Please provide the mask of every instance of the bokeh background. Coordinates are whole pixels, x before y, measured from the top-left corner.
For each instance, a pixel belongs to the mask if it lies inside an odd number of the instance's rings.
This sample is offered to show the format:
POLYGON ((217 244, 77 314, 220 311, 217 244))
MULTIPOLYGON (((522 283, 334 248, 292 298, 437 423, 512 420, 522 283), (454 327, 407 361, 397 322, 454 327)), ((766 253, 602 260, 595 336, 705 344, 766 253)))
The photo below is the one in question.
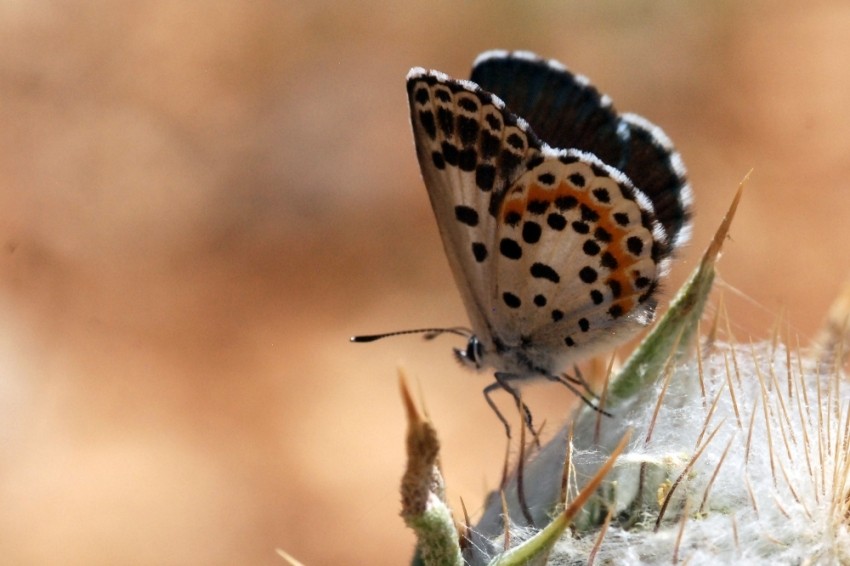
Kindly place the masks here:
MULTIPOLYGON (((399 518, 397 487, 403 468, 404 419, 397 392, 397 366, 405 367, 440 432, 450 500, 457 507, 462 496, 474 519, 486 492, 497 484, 506 442, 502 430, 479 393, 488 380, 458 368, 450 356, 451 336, 429 343, 412 336, 366 345, 348 344, 350 334, 466 323, 418 172, 409 126, 403 77, 411 66, 427 66, 464 78, 478 52, 493 48, 534 50, 588 76, 624 110, 638 112, 663 127, 680 149, 694 186, 697 213, 692 244, 680 254, 667 288, 673 291, 693 267, 746 171, 755 168, 721 262, 722 290, 738 339, 763 338, 782 312, 794 340, 807 344, 848 272, 850 228, 850 4, 840 0, 804 2, 555 2, 227 2, 61 2, 1 0, 0 5, 0 542, 4 564, 279 564, 278 546, 308 564, 396 564, 408 561, 414 540, 399 518)), ((554 422, 573 398, 546 384, 528 389, 533 408, 554 422)))

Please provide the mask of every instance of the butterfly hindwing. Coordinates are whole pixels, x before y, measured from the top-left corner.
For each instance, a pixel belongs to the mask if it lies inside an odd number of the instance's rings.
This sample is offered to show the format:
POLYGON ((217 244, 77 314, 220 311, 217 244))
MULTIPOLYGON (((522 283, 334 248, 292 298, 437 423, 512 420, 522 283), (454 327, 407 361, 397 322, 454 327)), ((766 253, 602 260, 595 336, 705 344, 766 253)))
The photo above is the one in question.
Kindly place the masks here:
POLYGON ((586 354, 624 338, 651 320, 654 304, 653 292, 663 269, 660 251, 667 244, 663 227, 656 221, 650 201, 632 186, 623 174, 603 164, 593 156, 576 150, 560 151, 546 149, 541 158, 516 180, 506 193, 499 215, 497 238, 500 250, 491 293, 497 298, 493 314, 501 322, 499 339, 509 347, 521 348, 543 368, 575 358, 574 352, 586 354))

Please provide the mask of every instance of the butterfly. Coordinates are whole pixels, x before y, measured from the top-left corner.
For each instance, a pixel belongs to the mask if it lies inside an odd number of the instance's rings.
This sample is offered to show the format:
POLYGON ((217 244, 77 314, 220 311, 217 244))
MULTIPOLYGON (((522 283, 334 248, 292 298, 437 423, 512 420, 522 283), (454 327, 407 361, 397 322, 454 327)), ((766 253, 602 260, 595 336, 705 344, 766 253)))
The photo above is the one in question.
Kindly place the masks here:
MULTIPOLYGON (((513 384, 538 377, 563 383, 589 402, 562 369, 617 345, 654 320, 659 283, 668 270, 672 253, 689 239, 692 199, 682 160, 665 134, 656 126, 636 114, 618 114, 608 97, 599 93, 585 77, 572 73, 559 63, 525 52, 489 51, 476 58, 470 80, 457 80, 437 71, 414 67, 407 76, 407 91, 417 156, 447 257, 472 328, 425 329, 429 337, 448 331, 467 337, 466 349, 454 349, 458 361, 477 370, 491 368, 496 381, 485 389, 485 398, 511 433, 506 421, 489 396, 495 389, 506 389, 531 419, 513 384)), ((369 341, 382 336, 355 337, 355 341, 369 341)))

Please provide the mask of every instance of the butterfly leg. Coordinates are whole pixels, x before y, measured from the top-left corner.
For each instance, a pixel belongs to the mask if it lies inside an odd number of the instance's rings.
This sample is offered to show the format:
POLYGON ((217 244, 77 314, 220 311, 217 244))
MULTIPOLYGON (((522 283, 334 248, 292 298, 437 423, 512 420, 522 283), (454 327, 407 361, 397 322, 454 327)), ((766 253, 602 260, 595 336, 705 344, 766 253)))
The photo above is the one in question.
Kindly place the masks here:
POLYGON ((580 369, 576 364, 573 367, 574 376, 569 374, 563 374, 563 378, 575 385, 580 386, 591 397, 598 400, 599 396, 592 390, 583 375, 580 369))
POLYGON ((492 392, 501 389, 507 391, 513 398, 518 409, 523 415, 525 425, 537 441, 538 436, 533 426, 531 410, 522 400, 518 390, 510 384, 510 379, 517 377, 513 374, 501 372, 495 372, 494 376, 496 381, 485 388, 484 391, 485 398, 488 404, 500 420, 505 428, 507 437, 511 438, 510 426, 507 420, 490 397, 492 392))
POLYGON ((492 392, 503 388, 501 384, 497 380, 484 388, 483 393, 488 404, 493 411, 502 423, 505 428, 507 438, 511 438, 510 426, 508 422, 492 399, 491 394, 492 392))
MULTIPOLYGON (((536 446, 540 448, 539 436, 532 426, 532 417, 529 407, 522 401, 519 392, 508 381, 516 375, 496 371, 495 376, 496 381, 487 386, 484 390, 484 395, 487 402, 504 426, 510 445, 511 435, 509 423, 493 401, 490 395, 493 391, 503 389, 510 393, 519 409, 524 414, 524 424, 532 433, 536 446)), ((522 471, 525 458, 524 453, 525 447, 523 444, 520 448, 520 459, 518 464, 517 487, 517 493, 522 512, 529 525, 534 526, 534 522, 526 501, 525 493, 522 481, 522 471)), ((507 474, 508 455, 506 454, 504 474, 507 474)), ((506 478, 503 474, 503 486, 506 478)))
MULTIPOLYGON (((570 378, 565 375, 561 375, 545 374, 545 377, 551 381, 560 383, 569 389, 573 394, 577 396, 588 406, 595 411, 601 413, 606 416, 612 416, 611 413, 604 410, 596 404, 584 394, 577 389, 573 383, 575 382, 575 378, 570 378)), ((582 382, 585 390, 589 391, 592 396, 597 397, 587 386, 586 382, 582 382)))

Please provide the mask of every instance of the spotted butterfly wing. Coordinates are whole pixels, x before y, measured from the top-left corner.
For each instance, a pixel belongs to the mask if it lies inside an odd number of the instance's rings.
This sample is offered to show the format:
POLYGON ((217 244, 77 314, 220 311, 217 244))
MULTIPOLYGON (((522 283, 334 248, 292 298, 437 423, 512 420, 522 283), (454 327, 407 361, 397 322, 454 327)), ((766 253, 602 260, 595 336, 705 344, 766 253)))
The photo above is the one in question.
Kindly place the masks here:
POLYGON ((502 370, 510 373, 552 375, 580 358, 617 344, 651 321, 655 305, 654 291, 661 273, 661 252, 666 243, 663 229, 653 216, 650 203, 623 175, 588 154, 573 150, 554 152, 544 152, 544 159, 528 162, 526 171, 512 182, 499 210, 497 238, 501 251, 492 285, 495 298, 492 314, 498 321, 498 339, 513 353, 501 355, 512 363, 502 370))
MULTIPOLYGON (((626 175, 604 163, 585 148, 558 150, 541 141, 525 120, 516 116, 500 98, 469 81, 457 81, 437 72, 414 68, 408 76, 408 90, 417 154, 449 261, 481 348, 475 361, 516 378, 557 373, 566 363, 625 338, 652 318, 653 294, 671 245, 668 233, 656 217, 651 200, 631 183, 626 175)), ((550 104, 540 112, 519 98, 518 104, 539 120, 558 108, 550 104)), ((602 128, 607 118, 591 117, 590 122, 602 128)))

